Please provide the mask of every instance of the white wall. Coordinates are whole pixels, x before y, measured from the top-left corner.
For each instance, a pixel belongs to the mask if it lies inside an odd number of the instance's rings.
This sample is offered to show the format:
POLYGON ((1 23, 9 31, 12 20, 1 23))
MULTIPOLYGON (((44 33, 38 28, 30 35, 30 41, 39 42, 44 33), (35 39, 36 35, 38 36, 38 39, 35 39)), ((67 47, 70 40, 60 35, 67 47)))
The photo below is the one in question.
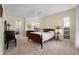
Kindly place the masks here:
POLYGON ((7 22, 8 23, 11 25, 9 29, 10 30, 16 31, 19 30, 19 33, 23 35, 24 35, 24 18, 12 16, 5 16, 5 18, 4 18, 7 22), (17 25, 16 23, 17 21, 17 25))
POLYGON ((79 48, 79 5, 76 9, 76 43, 75 41, 76 45, 76 48, 79 48))
MULTIPOLYGON (((5 18, 4 18, 7 21, 7 23, 9 23, 11 26, 10 26, 10 30, 14 30, 14 31, 17 31, 17 28, 19 29, 20 32, 20 34, 24 35, 25 36, 26 33, 24 32, 30 29, 26 26, 30 24, 30 25, 37 24, 38 25, 38 23, 40 23, 40 20, 39 19, 31 19, 32 18, 24 17, 24 18, 23 17, 22 18, 21 17, 14 17, 14 16, 5 16, 5 18), (19 26, 19 23, 21 23, 20 26, 19 26), (18 24, 15 23, 17 22, 18 24), (19 27, 18 26, 19 26, 19 27)), ((31 28, 32 30, 33 28, 31 28)))
POLYGON ((70 27, 71 31, 70 29, 71 33, 70 31, 70 37, 73 42, 75 42, 75 33, 74 35, 75 31, 75 26, 76 22, 75 24, 76 20, 75 22, 76 18, 75 13, 75 9, 70 9, 72 10, 69 10, 62 12, 49 16, 42 18, 40 24, 42 29, 43 28, 52 28, 52 29, 57 27, 55 26, 60 26, 63 32, 64 21, 64 17, 70 17, 70 27))
POLYGON ((25 29, 26 31, 30 29, 26 26, 30 24, 32 27, 31 29, 33 30, 33 25, 37 24, 38 26, 38 23, 40 27, 40 19, 33 19, 26 17, 25 20, 25 29))

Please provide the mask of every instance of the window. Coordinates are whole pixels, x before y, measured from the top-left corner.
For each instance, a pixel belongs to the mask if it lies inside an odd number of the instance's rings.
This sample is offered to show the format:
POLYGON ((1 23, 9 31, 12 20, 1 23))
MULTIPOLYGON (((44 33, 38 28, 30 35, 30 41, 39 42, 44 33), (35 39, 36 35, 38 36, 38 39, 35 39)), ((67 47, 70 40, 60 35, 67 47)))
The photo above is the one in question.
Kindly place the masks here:
POLYGON ((64 17, 64 38, 66 39, 70 39, 70 17, 64 17))
POLYGON ((64 27, 70 27, 70 17, 64 17, 64 27))

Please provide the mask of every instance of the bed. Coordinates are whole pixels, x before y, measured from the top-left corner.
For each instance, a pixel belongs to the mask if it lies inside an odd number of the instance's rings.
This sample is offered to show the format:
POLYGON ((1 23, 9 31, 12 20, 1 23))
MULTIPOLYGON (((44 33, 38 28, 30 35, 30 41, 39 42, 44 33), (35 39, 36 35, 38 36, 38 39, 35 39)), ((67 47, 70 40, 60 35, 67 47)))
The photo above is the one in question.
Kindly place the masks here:
POLYGON ((43 46, 44 42, 45 42, 51 39, 52 38, 54 38, 54 29, 42 29, 45 31, 37 32, 32 32, 28 33, 28 42, 29 40, 30 39, 40 44, 41 44, 41 49, 43 49, 43 46))

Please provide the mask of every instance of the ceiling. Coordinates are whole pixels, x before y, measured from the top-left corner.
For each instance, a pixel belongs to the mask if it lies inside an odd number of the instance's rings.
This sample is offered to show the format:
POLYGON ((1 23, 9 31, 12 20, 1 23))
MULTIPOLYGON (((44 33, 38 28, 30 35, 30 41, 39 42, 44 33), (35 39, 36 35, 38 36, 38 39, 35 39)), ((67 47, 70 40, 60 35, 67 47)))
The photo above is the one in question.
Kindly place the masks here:
POLYGON ((43 17, 51 15, 59 12, 68 10, 76 7, 78 5, 76 4, 5 4, 4 6, 6 15, 10 16, 14 16, 25 17, 33 17, 31 18, 43 17))

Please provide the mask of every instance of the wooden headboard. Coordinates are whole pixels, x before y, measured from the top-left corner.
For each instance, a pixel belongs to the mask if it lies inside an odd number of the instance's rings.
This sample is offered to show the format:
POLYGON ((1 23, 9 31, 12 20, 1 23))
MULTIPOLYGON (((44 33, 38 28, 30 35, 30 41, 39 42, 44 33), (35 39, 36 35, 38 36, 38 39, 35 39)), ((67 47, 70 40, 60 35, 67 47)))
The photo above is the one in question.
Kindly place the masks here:
POLYGON ((44 32, 53 31, 55 30, 53 29, 43 29, 44 32))

